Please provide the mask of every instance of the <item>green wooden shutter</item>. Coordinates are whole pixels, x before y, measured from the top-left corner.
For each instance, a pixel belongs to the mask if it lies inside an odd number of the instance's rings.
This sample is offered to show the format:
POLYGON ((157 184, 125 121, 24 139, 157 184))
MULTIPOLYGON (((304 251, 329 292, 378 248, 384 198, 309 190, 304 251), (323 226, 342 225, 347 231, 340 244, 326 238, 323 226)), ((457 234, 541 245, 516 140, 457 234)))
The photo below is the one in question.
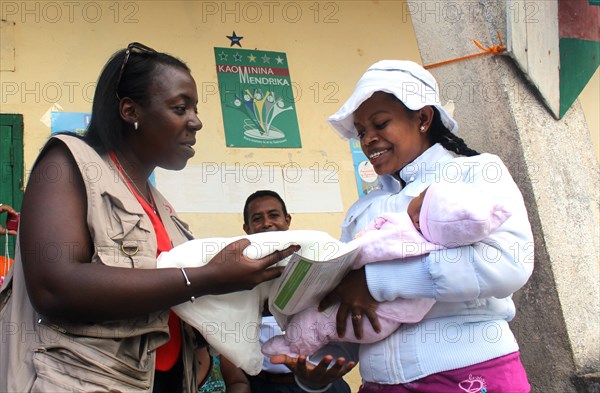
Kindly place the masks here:
MULTIPOLYGON (((0 114, 0 203, 11 205, 15 210, 20 211, 23 197, 24 184, 23 155, 23 119, 22 115, 14 114, 0 114)), ((9 236, 9 249, 10 257, 14 259, 14 253, 15 241, 14 237, 9 236)), ((4 237, 0 240, 0 255, 5 255, 5 240, 4 237)), ((6 220, 6 214, 2 214, 0 221, 4 227, 6 220)))

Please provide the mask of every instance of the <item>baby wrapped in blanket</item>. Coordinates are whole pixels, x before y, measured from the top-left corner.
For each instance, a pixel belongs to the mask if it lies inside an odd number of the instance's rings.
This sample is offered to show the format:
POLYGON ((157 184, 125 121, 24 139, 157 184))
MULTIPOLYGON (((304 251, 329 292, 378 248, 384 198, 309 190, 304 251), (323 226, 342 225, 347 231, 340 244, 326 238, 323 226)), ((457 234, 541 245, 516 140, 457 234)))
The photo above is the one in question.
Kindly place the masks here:
MULTIPOLYGON (((431 185, 417 197, 411 201, 406 212, 384 214, 374 219, 358 236, 347 244, 358 244, 360 251, 352 269, 358 269, 368 263, 400 259, 426 254, 432 251, 472 244, 482 240, 495 230, 512 214, 502 205, 495 203, 492 196, 475 193, 468 184, 440 181, 431 185)), ((310 355, 330 341, 340 341, 364 343, 376 342, 390 335, 403 323, 414 323, 420 321, 435 303, 434 299, 397 299, 393 301, 380 303, 376 311, 382 331, 376 333, 369 322, 363 322, 363 337, 359 340, 351 333, 340 339, 336 332, 336 315, 339 305, 320 313, 315 305, 293 316, 286 326, 286 333, 272 338, 263 345, 262 350, 266 356, 285 354, 295 357, 302 355, 310 355)), ((349 315, 347 324, 352 325, 349 315)))

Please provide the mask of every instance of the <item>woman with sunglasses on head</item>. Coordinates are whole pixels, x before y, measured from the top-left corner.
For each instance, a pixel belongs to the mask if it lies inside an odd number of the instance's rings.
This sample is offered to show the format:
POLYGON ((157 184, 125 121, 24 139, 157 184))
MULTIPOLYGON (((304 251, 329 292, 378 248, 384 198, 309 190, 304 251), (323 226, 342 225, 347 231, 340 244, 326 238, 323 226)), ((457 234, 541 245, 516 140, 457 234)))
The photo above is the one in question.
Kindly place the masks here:
POLYGON ((210 356, 193 356, 196 349, 203 346, 190 328, 168 310, 171 306, 210 294, 219 294, 249 289, 281 274, 281 269, 268 267, 295 251, 293 247, 256 261, 243 256, 242 251, 250 242, 242 240, 227 247, 204 267, 181 269, 156 269, 156 258, 159 253, 193 238, 187 227, 177 216, 170 204, 147 180, 156 167, 180 171, 195 153, 193 147, 202 124, 197 115, 197 89, 188 67, 180 60, 137 43, 112 55, 100 74, 94 98, 90 125, 84 138, 67 135, 54 136, 44 146, 33 167, 23 201, 19 240, 12 277, 3 284, 1 299, 2 343, 0 347, 0 392, 59 391, 196 392, 198 381, 210 371, 210 356))
MULTIPOLYGON (((511 217, 479 242, 431 252, 423 256, 371 263, 360 269, 351 271, 334 290, 321 301, 321 309, 340 303, 336 321, 338 335, 352 334, 360 338, 364 324, 379 325, 376 313, 378 303, 398 299, 435 299, 435 304, 420 322, 402 325, 388 337, 372 344, 347 344, 323 349, 309 359, 278 355, 271 358, 272 363, 283 363, 292 368, 307 391, 318 392, 325 390, 328 383, 347 372, 359 361, 363 383, 358 393, 483 393, 488 392, 527 393, 530 389, 526 374, 520 360, 518 344, 508 324, 516 314, 512 294, 526 283, 533 270, 533 238, 522 195, 506 167, 496 155, 477 153, 456 136, 457 124, 440 104, 437 82, 430 73, 414 62, 386 60, 372 65, 359 81, 353 93, 340 110, 329 118, 330 125, 345 138, 357 138, 379 177, 381 188, 361 198, 350 208, 342 225, 342 241, 350 241, 376 217, 387 212, 406 212, 410 201, 434 183, 445 181, 465 183, 478 194, 491 195, 512 212, 511 217), (347 332, 346 322, 351 315, 353 332, 347 332)), ((380 252, 406 245, 391 240, 380 252)))

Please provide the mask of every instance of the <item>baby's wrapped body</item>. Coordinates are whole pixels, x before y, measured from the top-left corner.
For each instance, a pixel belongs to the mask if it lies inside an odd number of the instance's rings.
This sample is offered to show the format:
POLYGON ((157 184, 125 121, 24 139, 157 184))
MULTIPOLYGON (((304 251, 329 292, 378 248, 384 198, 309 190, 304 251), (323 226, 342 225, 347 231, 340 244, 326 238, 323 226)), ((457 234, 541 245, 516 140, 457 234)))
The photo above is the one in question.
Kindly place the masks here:
MULTIPOLYGON (((471 244, 480 241, 501 226, 512 215, 506 207, 496 202, 493 197, 476 192, 468 184, 440 181, 429 186, 422 196, 422 205, 417 213, 418 218, 411 219, 408 212, 394 213, 385 213, 373 220, 349 245, 358 246, 360 250, 352 269, 360 269, 364 264, 395 260, 401 262, 406 258, 425 254, 437 250, 471 244), (414 220, 419 222, 422 233, 413 225, 414 220)), ((266 355, 286 354, 293 357, 312 354, 331 341, 340 341, 360 343, 373 343, 381 340, 390 335, 399 328, 401 323, 415 323, 423 319, 434 304, 434 299, 424 298, 404 299, 398 298, 392 301, 380 303, 376 311, 381 329, 376 333, 368 320, 362 320, 363 336, 359 339, 351 332, 340 338, 336 332, 336 315, 339 304, 323 312, 319 312, 316 306, 305 310, 293 316, 284 335, 273 337, 263 345, 262 351, 266 355)), ((346 325, 353 326, 349 315, 346 325)))
MULTIPOLYGON (((262 346, 263 353, 268 356, 284 354, 294 357, 302 355, 308 356, 331 341, 370 343, 376 342, 390 335, 403 323, 415 323, 420 321, 432 307, 436 300, 427 298, 405 299, 398 298, 393 301, 380 303, 376 311, 381 328, 379 332, 375 331, 367 319, 362 320, 363 335, 359 340, 351 330, 343 337, 339 337, 336 331, 336 315, 339 307, 339 303, 320 313, 317 306, 311 307, 293 316, 288 324, 284 335, 273 337, 262 346)), ((384 260, 405 258, 409 256, 421 255, 444 247, 427 242, 413 225, 407 213, 394 213, 380 216, 363 232, 362 236, 349 243, 361 247, 352 269, 358 269, 366 264, 384 260)), ((352 326, 351 315, 347 321, 347 326, 352 326)))

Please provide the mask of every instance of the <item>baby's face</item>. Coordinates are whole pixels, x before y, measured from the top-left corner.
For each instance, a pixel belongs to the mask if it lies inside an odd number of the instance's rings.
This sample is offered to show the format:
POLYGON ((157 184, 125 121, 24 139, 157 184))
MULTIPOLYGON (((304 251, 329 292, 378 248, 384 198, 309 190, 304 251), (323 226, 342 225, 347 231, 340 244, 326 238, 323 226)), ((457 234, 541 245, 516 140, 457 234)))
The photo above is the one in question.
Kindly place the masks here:
POLYGON ((416 229, 420 231, 419 217, 425 194, 427 190, 426 189, 416 197, 411 200, 407 208, 407 212, 416 229))

